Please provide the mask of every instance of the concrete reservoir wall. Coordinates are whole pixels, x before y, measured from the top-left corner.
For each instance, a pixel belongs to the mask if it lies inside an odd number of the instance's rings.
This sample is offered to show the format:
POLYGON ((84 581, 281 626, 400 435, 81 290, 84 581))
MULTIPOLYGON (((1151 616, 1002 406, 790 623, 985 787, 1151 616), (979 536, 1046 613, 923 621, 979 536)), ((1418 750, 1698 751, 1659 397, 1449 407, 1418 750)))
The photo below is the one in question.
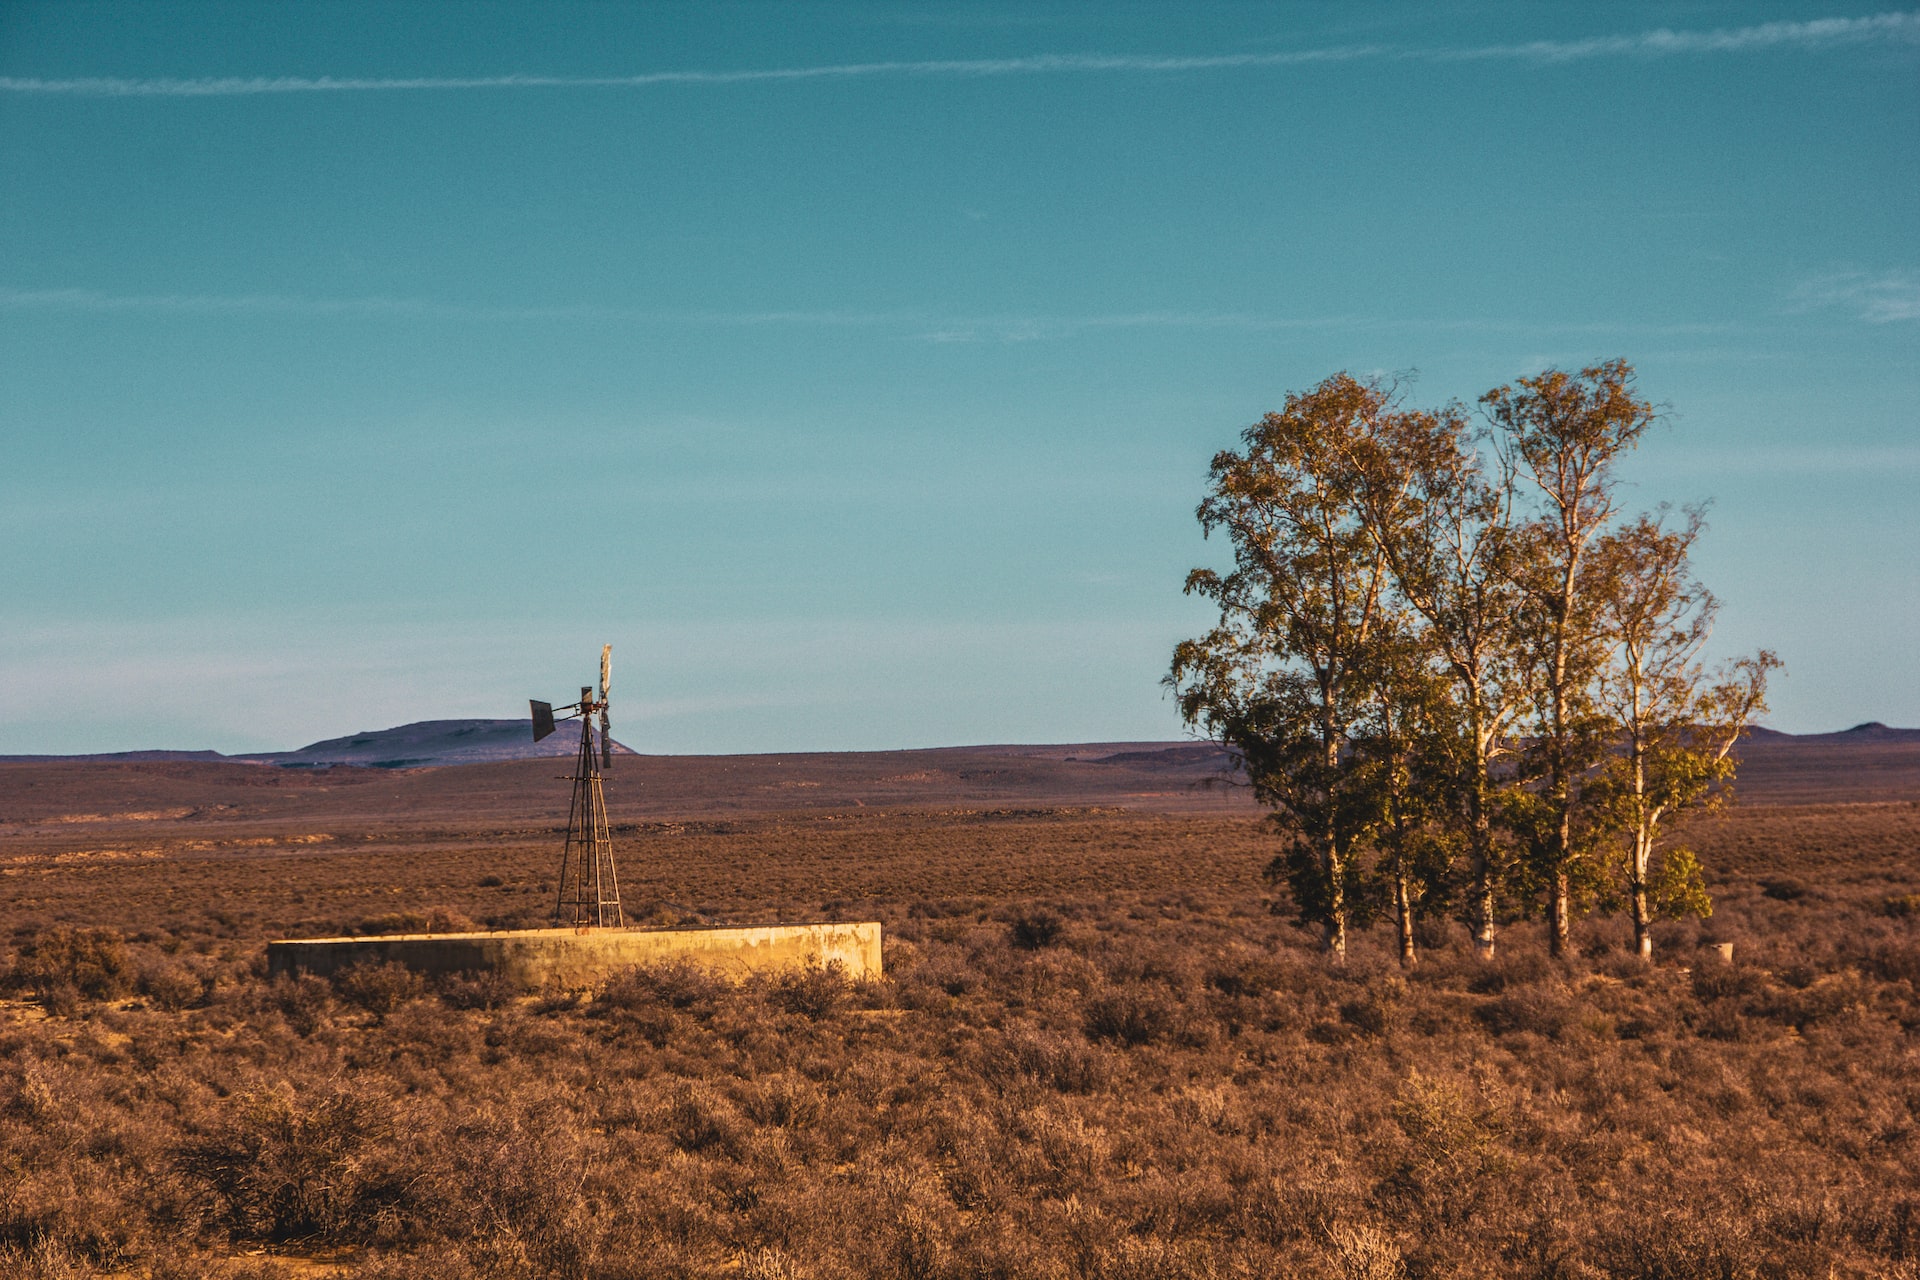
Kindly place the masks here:
POLYGON ((882 974, 881 927, 877 922, 679 929, 550 929, 468 933, 285 940, 268 942, 269 973, 274 976, 303 973, 324 976, 358 965, 397 962, 418 973, 433 975, 492 970, 525 987, 587 987, 624 968, 673 961, 695 962, 736 976, 788 967, 842 965, 850 978, 878 978, 882 974))

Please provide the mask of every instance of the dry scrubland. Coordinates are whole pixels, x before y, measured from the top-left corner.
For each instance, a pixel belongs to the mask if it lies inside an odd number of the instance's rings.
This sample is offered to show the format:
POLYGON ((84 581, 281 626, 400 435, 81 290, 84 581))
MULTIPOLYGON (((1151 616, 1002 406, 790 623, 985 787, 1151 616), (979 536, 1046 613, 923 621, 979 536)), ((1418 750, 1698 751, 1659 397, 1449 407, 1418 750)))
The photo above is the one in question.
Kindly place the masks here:
POLYGON ((1458 925, 1427 928, 1420 968, 1402 975, 1385 936, 1363 937, 1343 970, 1271 905, 1259 872, 1273 851, 1250 806, 1125 779, 1098 805, 1020 771, 970 781, 895 762, 867 780, 763 762, 698 796, 644 766, 611 781, 628 900, 660 918, 692 910, 738 922, 812 916, 883 920, 890 979, 854 987, 823 973, 733 987, 679 970, 638 971, 588 995, 517 998, 477 980, 428 989, 398 971, 268 984, 262 943, 282 934, 456 923, 529 924, 544 914, 555 851, 553 765, 321 776, 225 765, 0 765, 0 922, 15 999, 0 1011, 0 1244, 8 1273, 27 1276, 746 1277, 1691 1277, 1920 1275, 1920 816, 1911 761, 1814 777, 1784 769, 1771 796, 1696 833, 1719 899, 1713 919, 1666 927, 1651 971, 1630 959, 1622 921, 1585 922, 1577 961, 1549 963, 1535 924, 1510 924, 1497 963, 1477 964, 1458 925), (903 808, 898 788, 919 784, 931 797, 903 808), (1734 941, 1730 967, 1707 946, 1734 941))

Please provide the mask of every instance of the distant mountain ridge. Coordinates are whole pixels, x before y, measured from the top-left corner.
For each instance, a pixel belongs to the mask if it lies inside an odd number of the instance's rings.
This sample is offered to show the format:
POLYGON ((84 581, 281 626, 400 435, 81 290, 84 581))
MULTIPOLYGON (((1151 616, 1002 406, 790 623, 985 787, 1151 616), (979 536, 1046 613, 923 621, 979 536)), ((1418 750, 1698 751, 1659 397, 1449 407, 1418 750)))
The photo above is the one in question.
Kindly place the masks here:
MULTIPOLYGON (((4 760, 221 761, 269 765, 285 768, 327 768, 341 766, 390 769, 435 767, 574 755, 579 737, 569 724, 539 743, 533 741, 531 720, 512 719, 464 719, 423 721, 321 741, 291 751, 229 755, 214 751, 140 751, 71 756, 6 756, 4 760)), ((635 754, 616 740, 615 754, 635 754)))
MULTIPOLYGON (((423 768, 570 756, 577 750, 577 736, 567 725, 540 743, 533 742, 530 719, 465 719, 424 721, 320 741, 291 751, 228 755, 212 750, 157 750, 71 755, 0 755, 0 761, 94 760, 103 762, 194 761, 251 763, 286 768, 362 767, 384 769, 423 768)), ((1068 761, 1180 768, 1225 765, 1225 754, 1214 743, 1199 741, 1009 745, 987 748, 1013 755, 1053 757, 1068 761)), ((1876 721, 1829 733, 1796 735, 1755 727, 1743 755, 1766 754, 1770 748, 1835 747, 1920 743, 1920 729, 1895 728, 1876 721)), ((615 754, 639 754, 615 740, 615 754)))
POLYGON ((1865 741, 1884 742, 1920 742, 1920 729, 1896 728, 1877 721, 1868 721, 1844 730, 1825 733, 1796 735, 1763 728, 1755 728, 1750 732, 1753 738, 1763 740, 1786 740, 1807 744, 1840 744, 1865 741))

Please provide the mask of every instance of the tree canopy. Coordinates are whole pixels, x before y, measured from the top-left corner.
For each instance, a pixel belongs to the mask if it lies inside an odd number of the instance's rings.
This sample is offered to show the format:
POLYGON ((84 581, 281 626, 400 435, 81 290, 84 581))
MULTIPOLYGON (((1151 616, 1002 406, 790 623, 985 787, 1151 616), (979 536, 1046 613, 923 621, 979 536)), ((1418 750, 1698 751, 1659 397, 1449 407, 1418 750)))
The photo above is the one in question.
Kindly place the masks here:
POLYGON ((1776 658, 1766 651, 1711 672, 1700 662, 1717 606, 1688 565, 1704 523, 1700 510, 1621 516, 1616 467, 1659 418, 1624 359, 1569 372, 1551 369, 1486 393, 1478 425, 1465 407, 1414 408, 1396 384, 1339 372, 1244 430, 1240 448, 1215 455, 1198 520, 1232 545, 1230 570, 1194 569, 1185 588, 1218 606, 1217 625, 1176 648, 1167 681, 1187 722, 1231 749, 1258 799, 1271 806, 1284 844, 1268 871, 1336 955, 1345 955, 1349 926, 1391 912, 1404 964, 1415 963, 1415 920, 1457 914, 1490 956, 1501 911, 1538 910, 1556 955, 1566 951, 1572 919, 1586 909, 1625 904, 1644 956, 1657 915, 1711 910, 1695 857, 1667 841, 1681 815, 1724 801, 1740 734, 1761 710, 1776 658))

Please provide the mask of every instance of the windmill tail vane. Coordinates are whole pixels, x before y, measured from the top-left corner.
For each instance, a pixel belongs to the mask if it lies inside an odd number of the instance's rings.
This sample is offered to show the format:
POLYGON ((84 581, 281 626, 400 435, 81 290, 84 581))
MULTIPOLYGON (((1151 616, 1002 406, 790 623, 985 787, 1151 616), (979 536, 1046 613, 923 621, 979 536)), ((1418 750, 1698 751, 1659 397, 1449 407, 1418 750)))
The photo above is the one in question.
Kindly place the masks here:
POLYGON ((557 723, 578 718, 582 727, 576 757, 571 806, 555 910, 555 924, 577 928, 620 927, 624 925, 602 782, 602 771, 612 765, 612 744, 609 708, 611 645, 602 649, 598 698, 591 686, 581 688, 579 702, 558 706, 530 699, 533 738, 537 742, 557 731, 557 723), (593 720, 599 718, 599 743, 596 751, 593 720))

